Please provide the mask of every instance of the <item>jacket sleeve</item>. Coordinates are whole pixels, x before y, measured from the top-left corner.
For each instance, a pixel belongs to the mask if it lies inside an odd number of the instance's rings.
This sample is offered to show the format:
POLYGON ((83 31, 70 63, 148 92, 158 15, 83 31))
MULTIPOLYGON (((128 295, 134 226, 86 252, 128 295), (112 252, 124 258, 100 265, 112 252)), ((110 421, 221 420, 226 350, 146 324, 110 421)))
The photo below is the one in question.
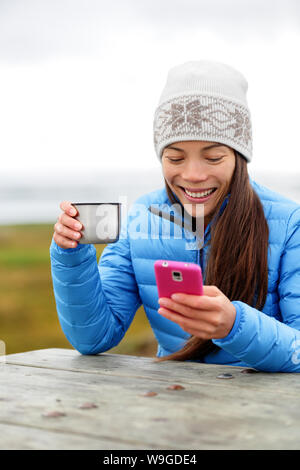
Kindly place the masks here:
POLYGON ((288 224, 285 245, 281 257, 279 282, 278 286, 279 304, 282 318, 282 322, 263 313, 240 301, 233 301, 237 311, 237 317, 234 326, 229 335, 224 338, 212 341, 217 345, 250 366, 259 370, 274 372, 300 372, 300 211, 298 208, 291 216, 288 224))
POLYGON ((73 347, 83 354, 96 354, 112 348, 120 342, 131 323, 136 311, 142 303, 140 299, 131 261, 130 248, 125 225, 117 242, 106 246, 97 266, 96 248, 92 245, 79 244, 75 249, 64 249, 59 247, 53 239, 50 247, 51 269, 54 293, 59 320, 64 334, 73 347))

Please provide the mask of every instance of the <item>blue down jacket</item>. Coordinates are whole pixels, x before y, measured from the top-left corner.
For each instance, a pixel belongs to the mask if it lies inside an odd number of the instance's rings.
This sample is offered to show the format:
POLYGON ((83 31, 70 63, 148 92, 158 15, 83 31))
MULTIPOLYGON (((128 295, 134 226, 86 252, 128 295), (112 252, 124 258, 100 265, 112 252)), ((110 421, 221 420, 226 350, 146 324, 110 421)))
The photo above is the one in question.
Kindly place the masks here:
MULTIPOLYGON (((79 244, 75 249, 62 249, 52 240, 50 249, 52 277, 57 310, 61 326, 69 342, 82 354, 94 354, 106 351, 115 346, 121 341, 131 323, 138 308, 143 305, 158 344, 157 356, 162 356, 180 349, 189 337, 177 324, 161 316, 157 311, 159 307, 154 271, 154 263, 157 258, 198 263, 204 271, 209 248, 205 244, 210 236, 210 225, 205 228, 204 248, 200 249, 186 228, 181 226, 179 235, 174 228, 175 224, 149 211, 149 206, 163 204, 164 214, 172 209, 165 188, 140 197, 131 208, 122 226, 120 238, 117 242, 106 245, 98 264, 94 245, 79 244)), ((240 301, 233 301, 237 313, 234 325, 227 337, 212 341, 221 348, 204 356, 203 362, 239 366, 249 366, 263 371, 284 372, 300 372, 300 205, 252 181, 252 186, 261 199, 269 226, 268 293, 264 309, 260 311, 240 301)), ((221 210, 226 210, 226 199, 221 210)))

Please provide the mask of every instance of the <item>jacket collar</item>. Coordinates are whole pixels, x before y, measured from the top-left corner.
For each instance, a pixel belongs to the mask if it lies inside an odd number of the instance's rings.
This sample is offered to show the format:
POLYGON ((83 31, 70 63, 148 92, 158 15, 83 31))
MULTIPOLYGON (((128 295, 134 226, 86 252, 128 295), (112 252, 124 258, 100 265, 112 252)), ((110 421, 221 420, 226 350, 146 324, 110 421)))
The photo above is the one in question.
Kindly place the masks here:
MULTIPOLYGON (((193 227, 193 219, 184 209, 182 205, 177 196, 173 193, 174 196, 178 204, 172 204, 168 197, 166 200, 167 202, 163 204, 157 204, 149 206, 148 209, 150 212, 160 217, 178 225, 186 230, 191 233, 194 233, 198 250, 203 247, 205 239, 209 240, 210 236, 210 232, 211 226, 217 217, 219 217, 224 211, 228 203, 230 197, 230 193, 226 196, 220 208, 219 213, 214 215, 214 216, 205 229, 203 236, 193 232, 192 225, 193 227), (173 213, 175 214, 171 213, 171 208, 173 213)), ((167 197, 166 190, 165 192, 167 197)))

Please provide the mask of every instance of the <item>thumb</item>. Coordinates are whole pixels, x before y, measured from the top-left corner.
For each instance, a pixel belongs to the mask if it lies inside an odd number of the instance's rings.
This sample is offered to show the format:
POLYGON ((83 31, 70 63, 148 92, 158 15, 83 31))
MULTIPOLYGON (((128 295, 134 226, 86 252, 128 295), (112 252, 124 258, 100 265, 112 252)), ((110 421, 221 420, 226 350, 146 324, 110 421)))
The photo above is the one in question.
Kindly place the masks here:
POLYGON ((203 295, 212 296, 210 297, 214 297, 219 296, 221 291, 215 286, 205 286, 204 284, 203 289, 203 295))

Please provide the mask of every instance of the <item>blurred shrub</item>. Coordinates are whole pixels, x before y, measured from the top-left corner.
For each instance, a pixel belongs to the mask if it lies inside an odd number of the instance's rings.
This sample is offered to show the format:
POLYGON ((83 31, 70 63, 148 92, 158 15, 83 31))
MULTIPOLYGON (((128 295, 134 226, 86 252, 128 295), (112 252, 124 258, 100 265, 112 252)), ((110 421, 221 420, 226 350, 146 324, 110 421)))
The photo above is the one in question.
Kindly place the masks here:
MULTIPOLYGON (((49 249, 53 233, 53 225, 46 224, 32 225, 1 226, 0 231, 0 340, 5 342, 6 354, 9 354, 47 348, 72 348, 61 330, 57 316, 52 284, 49 249)), ((155 356, 157 344, 142 306, 138 311, 130 327, 122 341, 117 347, 109 351, 113 353, 149 356, 155 356)), ((98 260, 105 246, 96 245, 98 260)))

